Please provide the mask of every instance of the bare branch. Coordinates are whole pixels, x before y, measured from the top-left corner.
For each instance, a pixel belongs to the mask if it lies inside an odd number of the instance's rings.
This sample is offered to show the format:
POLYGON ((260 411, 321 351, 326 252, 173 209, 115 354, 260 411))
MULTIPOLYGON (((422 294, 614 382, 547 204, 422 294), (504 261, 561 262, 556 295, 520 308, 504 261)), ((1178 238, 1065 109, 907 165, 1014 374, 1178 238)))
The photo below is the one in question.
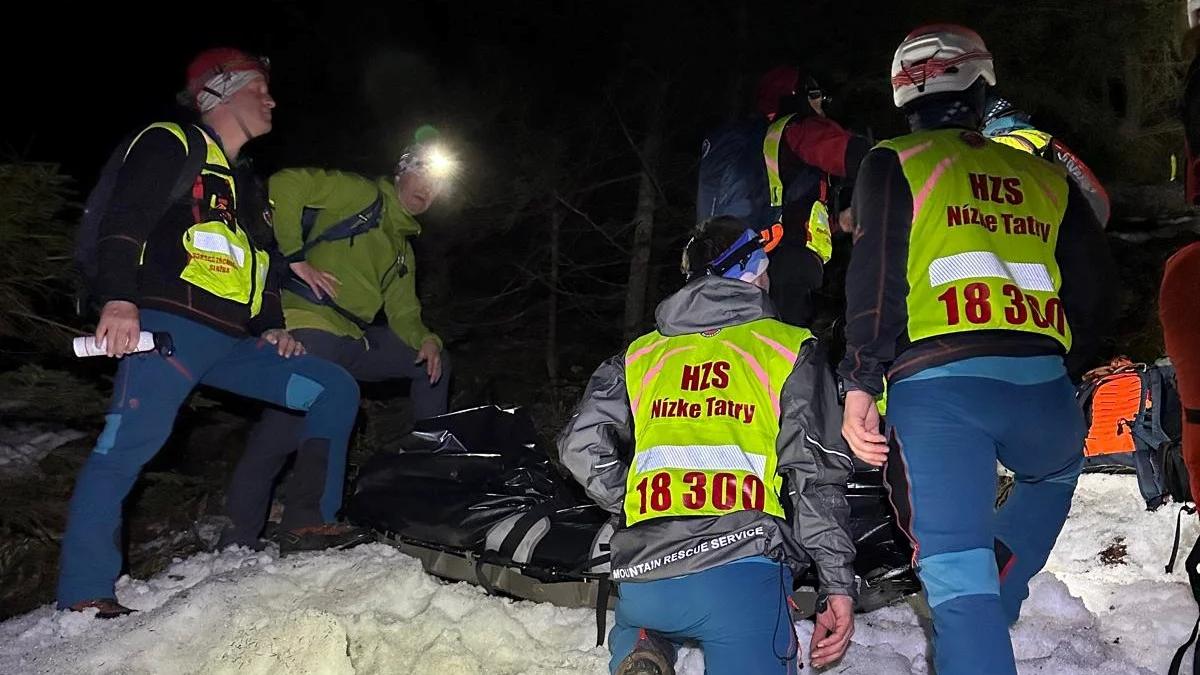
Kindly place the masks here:
POLYGON ((565 200, 562 196, 555 192, 554 197, 560 204, 569 210, 583 218, 589 225, 602 234, 609 243, 620 251, 625 255, 629 255, 629 250, 614 239, 610 234, 597 224, 585 213, 570 203, 565 200))
POLYGON ((589 192, 614 184, 639 178, 641 174, 639 171, 614 178, 608 179, 586 186, 571 190, 572 194, 581 194, 589 192))
MULTIPOLYGON (((659 183, 655 174, 643 155, 641 150, 636 142, 633 138, 618 109, 608 92, 605 90, 605 98, 615 115, 621 129, 632 150, 638 159, 640 165, 642 166, 643 172, 653 185, 658 193, 663 205, 669 204, 665 192, 659 183)), ((661 105, 663 104, 660 100, 657 104, 661 105)))
POLYGON ((22 311, 12 310, 7 310, 8 314, 43 323, 79 336, 85 336, 89 334, 76 327, 73 327, 22 311))

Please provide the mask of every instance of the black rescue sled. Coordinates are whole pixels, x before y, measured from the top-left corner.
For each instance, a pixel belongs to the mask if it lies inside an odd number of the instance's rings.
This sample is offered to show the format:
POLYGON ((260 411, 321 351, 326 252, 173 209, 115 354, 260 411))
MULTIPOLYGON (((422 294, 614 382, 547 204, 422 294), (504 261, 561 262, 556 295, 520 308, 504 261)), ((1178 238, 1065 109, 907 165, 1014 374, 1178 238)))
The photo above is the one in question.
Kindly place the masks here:
MULTIPOLYGON (((533 425, 522 409, 487 406, 421 420, 395 449, 374 456, 362 466, 344 512, 351 522, 377 530, 381 540, 420 560, 426 571, 441 578, 478 584, 490 593, 569 607, 594 607, 601 620, 611 597, 607 543, 614 529, 607 514, 588 499, 574 481, 562 474, 547 452, 539 450, 533 425)), ((849 486, 851 525, 858 549, 855 565, 860 585, 859 611, 872 611, 920 589, 910 564, 911 548, 895 525, 880 472, 860 464, 849 486)), ((816 575, 811 571, 797 580, 796 601, 802 617, 814 613, 816 575)))

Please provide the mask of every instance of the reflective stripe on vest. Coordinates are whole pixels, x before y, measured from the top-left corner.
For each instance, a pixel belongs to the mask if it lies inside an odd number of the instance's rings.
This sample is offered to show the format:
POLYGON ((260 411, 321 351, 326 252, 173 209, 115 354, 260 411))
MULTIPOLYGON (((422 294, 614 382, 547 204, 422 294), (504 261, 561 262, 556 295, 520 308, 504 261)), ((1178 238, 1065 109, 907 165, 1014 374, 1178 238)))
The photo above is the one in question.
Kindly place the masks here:
POLYGON ((913 195, 913 216, 908 255, 908 336, 912 341, 952 333, 1001 329, 1045 335, 1070 348, 1072 334, 1058 293, 1063 280, 1054 254, 1067 200, 1067 181, 1062 168, 998 143, 986 143, 979 134, 953 128, 913 134, 879 144, 896 152, 913 195))
POLYGON ((261 311, 262 295, 270 262, 268 253, 253 249, 244 231, 238 226, 233 233, 223 223, 210 221, 193 225, 183 234, 182 243, 189 256, 188 262, 181 273, 180 278, 216 296, 242 304, 251 304, 251 318, 261 311))
POLYGON ((717 516, 742 510, 757 510, 784 518, 779 496, 782 480, 776 473, 781 391, 793 368, 802 344, 813 337, 809 331, 766 318, 748 323, 699 334, 666 337, 656 332, 639 338, 627 349, 625 370, 635 429, 635 452, 627 478, 624 512, 628 526, 659 517, 717 516))

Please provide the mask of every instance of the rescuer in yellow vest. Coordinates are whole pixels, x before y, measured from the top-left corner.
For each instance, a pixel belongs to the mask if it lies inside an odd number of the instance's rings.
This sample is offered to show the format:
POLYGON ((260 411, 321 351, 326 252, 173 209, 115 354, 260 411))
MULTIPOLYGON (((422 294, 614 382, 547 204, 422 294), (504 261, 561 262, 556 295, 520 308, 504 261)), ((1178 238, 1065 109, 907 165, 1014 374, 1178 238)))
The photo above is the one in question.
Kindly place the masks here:
POLYGON ((634 341, 624 353, 604 362, 592 377, 580 405, 557 443, 561 460, 598 504, 612 513, 619 526, 611 540, 612 576, 620 585, 621 599, 609 639, 612 673, 668 675, 674 662, 674 646, 687 639, 699 641, 704 650, 707 674, 795 673, 799 652, 787 603, 794 576, 815 564, 822 596, 809 658, 819 667, 841 659, 853 631, 854 545, 848 527, 846 485, 853 463, 838 429, 840 415, 835 384, 821 348, 809 330, 781 323, 768 297, 767 254, 782 237, 782 226, 755 232, 739 219, 723 215, 700 224, 686 247, 682 267, 688 283, 656 308, 656 330, 634 341))
POLYGON ((992 57, 976 32, 957 26, 936 24, 912 31, 896 51, 891 71, 895 105, 902 108, 914 133, 878 144, 863 161, 852 206, 859 231, 847 277, 847 353, 839 369, 846 395, 843 434, 859 458, 885 469, 899 523, 913 542, 914 560, 932 611, 936 670, 939 675, 1016 674, 1008 626, 1017 620, 1030 578, 1042 568, 1067 515, 1082 461, 1084 425, 1064 363, 1085 359, 1103 332, 1112 265, 1100 226, 1082 193, 1058 166, 980 135, 986 88, 996 83, 992 57), (1015 472, 1016 486, 1004 506, 996 512, 997 460, 1015 472), (888 385, 887 430, 881 435, 875 401, 888 385))

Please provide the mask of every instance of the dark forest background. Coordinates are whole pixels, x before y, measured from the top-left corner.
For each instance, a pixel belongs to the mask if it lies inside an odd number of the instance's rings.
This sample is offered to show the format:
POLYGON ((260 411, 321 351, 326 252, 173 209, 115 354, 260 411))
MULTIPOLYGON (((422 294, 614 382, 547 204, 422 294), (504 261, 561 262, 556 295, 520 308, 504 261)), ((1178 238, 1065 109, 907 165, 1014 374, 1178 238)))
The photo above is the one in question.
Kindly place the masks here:
MULTIPOLYGON (((1105 353, 1154 360, 1163 350, 1153 306, 1163 260, 1179 243, 1178 231, 1194 226, 1171 168, 1184 149, 1178 111, 1186 55, 1181 45, 1186 26, 1183 0, 1048 0, 877 2, 852 0, 769 3, 654 2, 322 3, 273 1, 235 3, 9 10, 5 37, 0 179, 0 429, 80 430, 86 435, 55 448, 24 474, 0 474, 0 617, 45 603, 52 589, 64 509, 77 469, 98 430, 114 365, 104 359, 74 360, 68 340, 90 326, 74 312, 70 254, 81 203, 112 148, 126 135, 150 122, 179 116, 173 103, 190 56, 208 46, 233 45, 271 57, 275 131, 247 146, 261 176, 287 166, 319 166, 383 175, 420 126, 433 125, 461 160, 462 172, 450 193, 426 216, 418 248, 420 290, 428 323, 443 335, 456 363, 453 406, 511 402, 529 407, 544 438, 552 437, 596 363, 651 326, 654 304, 679 285, 678 255, 693 221, 698 148, 706 130, 748 112, 757 75, 776 64, 800 63, 831 93, 830 116, 877 141, 906 131, 890 97, 889 70, 893 49, 910 29, 927 22, 958 22, 978 30, 995 56, 1000 92, 1031 113, 1036 124, 1062 138, 1097 171, 1116 201, 1111 240, 1122 282, 1118 327, 1105 353)), ((242 400, 201 391, 183 413, 171 444, 152 465, 129 506, 131 570, 141 575, 209 540, 204 525, 220 512, 223 485, 258 409, 242 400)), ((386 446, 408 427, 402 386, 369 389, 353 457, 356 461, 386 446)), ((821 300, 820 330, 837 318, 849 241, 839 240, 821 300)))

